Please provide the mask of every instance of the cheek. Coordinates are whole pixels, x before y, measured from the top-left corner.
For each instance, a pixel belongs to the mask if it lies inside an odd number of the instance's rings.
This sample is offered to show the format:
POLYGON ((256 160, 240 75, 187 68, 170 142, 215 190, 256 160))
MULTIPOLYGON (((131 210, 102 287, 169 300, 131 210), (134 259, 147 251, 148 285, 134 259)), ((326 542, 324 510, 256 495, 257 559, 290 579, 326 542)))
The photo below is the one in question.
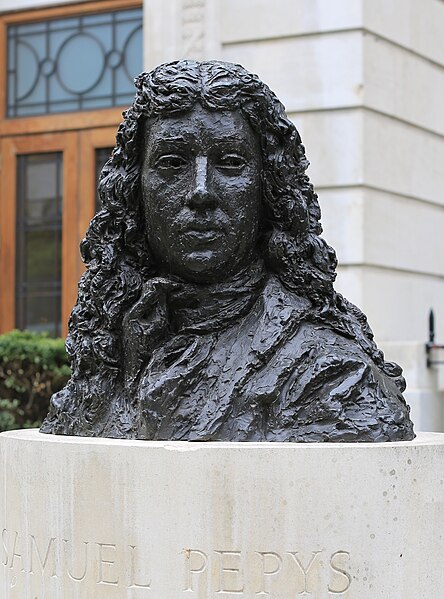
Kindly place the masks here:
POLYGON ((238 220, 239 225, 246 230, 255 229, 260 216, 261 196, 260 186, 255 182, 251 182, 250 184, 240 187, 234 189, 231 197, 232 201, 229 203, 232 205, 234 218, 238 220))
POLYGON ((261 189, 260 180, 256 178, 245 177, 231 180, 221 180, 215 181, 215 186, 217 195, 227 209, 234 214, 239 213, 253 213, 257 211, 261 196, 261 189))
POLYGON ((177 209, 175 204, 174 197, 169 191, 166 185, 153 185, 150 180, 150 185, 142 185, 143 196, 144 212, 147 226, 149 230, 167 230, 174 219, 177 209))
POLYGON ((245 204, 238 210, 233 218, 230 218, 230 228, 227 239, 228 246, 231 246, 233 251, 241 252, 243 254, 245 250, 255 245, 259 228, 260 217, 256 202, 245 204))

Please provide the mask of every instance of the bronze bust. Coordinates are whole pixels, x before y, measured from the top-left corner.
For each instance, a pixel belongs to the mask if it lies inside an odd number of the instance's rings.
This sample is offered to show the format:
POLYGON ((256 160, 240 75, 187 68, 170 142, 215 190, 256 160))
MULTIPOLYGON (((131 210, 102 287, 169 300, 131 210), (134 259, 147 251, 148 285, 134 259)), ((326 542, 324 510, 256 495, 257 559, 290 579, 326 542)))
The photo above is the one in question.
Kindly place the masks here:
POLYGON ((163 65, 136 78, 137 94, 118 131, 116 148, 102 172, 99 189, 103 208, 93 219, 80 250, 88 267, 80 282, 78 299, 71 316, 67 344, 73 375, 67 386, 52 398, 50 412, 41 429, 44 433, 157 440, 224 441, 386 441, 411 440, 414 436, 408 408, 402 395, 405 385, 400 366, 384 361, 363 313, 334 290, 336 255, 322 238, 318 200, 305 172, 308 165, 300 137, 276 96, 257 77, 240 66, 221 62, 179 61, 163 65))

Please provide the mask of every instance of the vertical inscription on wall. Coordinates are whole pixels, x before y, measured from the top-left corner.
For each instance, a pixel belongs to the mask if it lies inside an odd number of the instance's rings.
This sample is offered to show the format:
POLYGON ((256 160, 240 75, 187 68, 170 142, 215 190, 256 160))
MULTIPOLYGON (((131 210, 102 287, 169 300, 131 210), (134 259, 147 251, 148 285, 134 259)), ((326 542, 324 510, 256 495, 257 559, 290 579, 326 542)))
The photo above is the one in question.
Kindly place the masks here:
POLYGON ((181 21, 182 31, 182 56, 185 58, 191 58, 197 60, 204 60, 206 29, 206 0, 182 0, 182 17, 181 21))

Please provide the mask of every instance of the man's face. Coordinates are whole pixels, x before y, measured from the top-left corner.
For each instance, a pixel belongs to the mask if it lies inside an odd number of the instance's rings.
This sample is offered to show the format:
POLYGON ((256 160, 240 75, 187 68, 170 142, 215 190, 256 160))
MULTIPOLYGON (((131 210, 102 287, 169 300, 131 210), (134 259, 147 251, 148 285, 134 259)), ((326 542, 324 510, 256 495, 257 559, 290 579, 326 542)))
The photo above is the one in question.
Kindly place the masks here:
POLYGON ((256 244, 260 213, 261 191, 261 153, 257 136, 239 111, 210 111, 198 105, 187 113, 157 117, 149 121, 146 131, 144 159, 142 169, 142 187, 147 236, 150 247, 165 271, 195 282, 221 281, 231 276, 250 260, 256 244))

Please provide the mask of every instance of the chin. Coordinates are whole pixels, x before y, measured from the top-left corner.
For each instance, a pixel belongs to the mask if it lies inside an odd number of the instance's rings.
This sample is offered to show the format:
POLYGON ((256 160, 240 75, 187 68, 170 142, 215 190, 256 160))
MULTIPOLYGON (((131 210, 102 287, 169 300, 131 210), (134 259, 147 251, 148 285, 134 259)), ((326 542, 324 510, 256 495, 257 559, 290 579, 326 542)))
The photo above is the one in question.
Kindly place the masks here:
POLYGON ((179 276, 184 279, 197 283, 212 283, 225 280, 232 272, 232 266, 227 263, 222 257, 212 250, 200 250, 187 254, 173 270, 179 276))

